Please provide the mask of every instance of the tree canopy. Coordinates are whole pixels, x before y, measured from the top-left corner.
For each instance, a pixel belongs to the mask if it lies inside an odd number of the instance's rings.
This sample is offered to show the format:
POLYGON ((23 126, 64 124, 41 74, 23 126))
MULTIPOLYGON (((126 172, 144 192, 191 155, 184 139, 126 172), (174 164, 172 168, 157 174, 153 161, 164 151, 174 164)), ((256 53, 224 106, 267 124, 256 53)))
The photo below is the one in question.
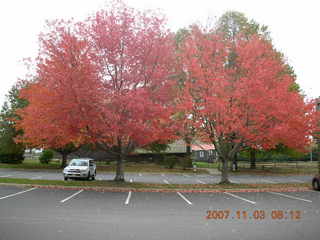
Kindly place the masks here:
POLYGON ((222 35, 213 33, 209 30, 195 26, 190 36, 186 39, 181 56, 183 69, 188 77, 183 95, 185 107, 195 109, 199 125, 198 134, 203 138, 213 143, 224 165, 224 169, 221 182, 228 182, 227 173, 227 163, 239 150, 243 145, 267 149, 274 148, 278 143, 282 143, 290 147, 303 150, 310 143, 311 126, 313 122, 312 114, 314 107, 313 103, 306 104, 302 96, 296 91, 289 91, 290 87, 294 82, 294 78, 285 71, 286 65, 278 55, 271 42, 256 34, 245 38, 240 34, 230 41, 226 41, 222 35), (234 52, 234 58, 230 66, 230 51, 234 52))
POLYGON ((49 31, 42 34, 40 40, 41 45, 37 65, 37 73, 38 81, 33 84, 21 95, 30 102, 29 106, 18 113, 23 117, 19 124, 20 128, 26 130, 22 141, 37 145, 44 145, 51 148, 59 148, 71 143, 77 145, 88 143, 93 143, 104 150, 116 155, 118 159, 117 171, 115 180, 124 181, 123 164, 123 158, 137 147, 141 147, 157 141, 171 138, 174 134, 174 125, 170 119, 173 109, 170 103, 174 94, 172 87, 174 48, 173 35, 166 28, 164 18, 156 12, 142 12, 129 7, 120 1, 116 1, 107 9, 102 9, 83 22, 74 22, 57 21, 49 23, 48 27, 49 31), (33 123, 37 118, 37 124, 33 123))
POLYGON ((273 148, 280 143, 293 148, 302 150, 309 142, 309 137, 315 125, 314 103, 305 101, 304 97, 299 93, 293 70, 273 45, 267 27, 246 18, 243 14, 236 12, 228 12, 221 17, 214 28, 206 29, 197 25, 181 30, 174 34, 167 28, 165 17, 157 11, 141 11, 131 8, 120 1, 113 1, 108 7, 100 10, 83 21, 68 21, 60 20, 48 22, 47 30, 40 34, 40 49, 36 62, 36 80, 30 82, 28 88, 22 90, 20 96, 28 101, 29 105, 17 111, 20 117, 17 121, 17 127, 25 132, 18 140, 31 146, 38 146, 57 149, 72 149, 85 144, 94 145, 116 156, 117 162, 115 181, 124 181, 123 160, 137 147, 147 147, 155 143, 160 145, 165 144, 170 140, 183 137, 188 141, 195 136, 203 140, 214 144, 224 167, 222 182, 228 182, 227 167, 228 161, 244 146, 267 149, 273 148))

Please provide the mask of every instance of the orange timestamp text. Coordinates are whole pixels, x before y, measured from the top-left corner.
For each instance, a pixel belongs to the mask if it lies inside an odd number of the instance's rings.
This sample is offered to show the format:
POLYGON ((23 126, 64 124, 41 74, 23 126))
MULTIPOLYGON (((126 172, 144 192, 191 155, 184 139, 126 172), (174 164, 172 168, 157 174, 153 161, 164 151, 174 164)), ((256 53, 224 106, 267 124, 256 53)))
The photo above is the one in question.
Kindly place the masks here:
POLYGON ((251 211, 243 210, 232 210, 226 209, 224 210, 208 210, 207 212, 206 219, 211 220, 209 219, 216 220, 228 220, 232 219, 239 220, 263 220, 267 219, 278 220, 299 220, 302 218, 302 214, 300 210, 281 210, 277 209, 268 211, 266 210, 249 210, 251 211))

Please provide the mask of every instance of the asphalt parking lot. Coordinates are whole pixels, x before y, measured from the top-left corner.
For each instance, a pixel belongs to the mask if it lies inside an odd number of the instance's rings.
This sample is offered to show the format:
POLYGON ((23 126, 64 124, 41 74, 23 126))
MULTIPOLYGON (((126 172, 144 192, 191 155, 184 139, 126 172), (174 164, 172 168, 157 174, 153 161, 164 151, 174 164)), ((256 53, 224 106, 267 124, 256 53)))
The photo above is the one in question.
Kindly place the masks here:
MULTIPOLYGON (((220 179, 220 175, 198 174, 177 174, 145 173, 126 173, 125 177, 127 181, 131 180, 135 182, 156 183, 186 184, 206 184, 219 183, 220 179)), ((311 183, 312 175, 281 176, 240 175, 231 175, 230 178, 231 182, 236 183, 306 183, 304 182, 311 183)), ((63 180, 62 173, 54 171, 42 171, 20 170, 4 169, 0 169, 0 177, 17 178, 37 179, 56 180, 63 180)), ((114 179, 114 173, 97 172, 96 180, 110 180, 114 179)))
POLYGON ((273 192, 253 193, 236 192, 232 193, 178 193, 120 192, 99 192, 84 190, 65 190, 15 187, 11 186, 0 186, 0 240, 28 240, 61 239, 65 240, 74 239, 149 239, 216 239, 235 240, 244 239, 248 240, 265 239, 283 239, 298 240, 305 239, 314 240, 319 239, 320 233, 319 225, 320 217, 320 192, 311 191, 278 193, 273 192), (207 219, 209 213, 224 213, 223 216, 212 214, 211 219, 207 219))

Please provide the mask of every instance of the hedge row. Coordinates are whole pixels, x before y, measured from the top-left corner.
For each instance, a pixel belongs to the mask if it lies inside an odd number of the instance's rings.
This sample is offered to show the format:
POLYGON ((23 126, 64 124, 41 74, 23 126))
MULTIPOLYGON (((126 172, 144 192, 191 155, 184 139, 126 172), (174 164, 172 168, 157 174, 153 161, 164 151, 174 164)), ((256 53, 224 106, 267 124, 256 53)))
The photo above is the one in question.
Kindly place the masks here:
POLYGON ((23 162, 24 160, 24 155, 22 154, 0 154, 0 162, 3 163, 7 163, 18 164, 23 162))

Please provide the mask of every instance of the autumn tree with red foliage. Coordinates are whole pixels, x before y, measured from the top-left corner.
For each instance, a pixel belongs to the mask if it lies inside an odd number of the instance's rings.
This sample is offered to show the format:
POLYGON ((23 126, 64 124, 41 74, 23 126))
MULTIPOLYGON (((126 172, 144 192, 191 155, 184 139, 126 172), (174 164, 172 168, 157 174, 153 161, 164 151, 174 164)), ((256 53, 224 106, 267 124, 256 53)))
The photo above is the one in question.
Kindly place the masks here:
POLYGON ((42 47, 37 64, 37 80, 23 95, 31 104, 20 113, 23 119, 18 125, 26 131, 24 140, 36 145, 43 144, 47 146, 61 147, 71 143, 78 145, 85 143, 93 143, 100 148, 115 155, 117 162, 115 181, 124 181, 124 175, 123 162, 126 156, 137 147, 144 146, 156 141, 160 142, 174 137, 174 125, 170 118, 173 112, 171 104, 173 95, 172 86, 174 44, 172 35, 165 27, 165 19, 157 13, 149 11, 143 12, 130 8, 120 1, 114 1, 108 9, 99 11, 85 21, 75 24, 60 22, 53 24, 52 30, 42 36, 41 41, 42 47))
POLYGON ((77 35, 73 22, 56 21, 47 23, 48 31, 40 35, 40 46, 39 55, 36 64, 36 77, 30 82, 29 86, 21 91, 21 97, 26 99, 31 103, 26 107, 17 112, 23 119, 17 122, 17 127, 23 129, 24 135, 18 140, 26 143, 31 147, 52 148, 61 153, 63 158, 62 167, 66 165, 67 155, 88 140, 83 134, 87 126, 94 123, 94 119, 99 113, 100 104, 103 96, 98 78, 98 67, 96 66, 89 42, 77 35))
POLYGON ((222 174, 221 183, 228 183, 228 163, 244 145, 255 148, 272 149, 277 143, 282 143, 289 147, 305 151, 305 146, 309 144, 309 137, 312 132, 314 107, 313 103, 305 103, 304 98, 296 91, 289 91, 294 81, 293 77, 287 73, 287 66, 275 50, 270 42, 257 35, 244 38, 240 35, 233 41, 228 41, 211 31, 207 31, 195 26, 190 35, 184 42, 184 49, 181 54, 182 68, 187 78, 184 90, 181 97, 187 109, 196 109, 196 119, 200 127, 198 133, 203 140, 214 144, 222 164, 222 174))
POLYGON ((87 132, 94 142, 107 151, 112 151, 117 156, 116 181, 124 181, 123 161, 125 157, 137 147, 145 146, 153 142, 170 139, 174 133, 170 127, 172 111, 170 104, 172 96, 173 52, 174 43, 172 34, 165 27, 165 19, 157 13, 149 11, 143 12, 130 8, 120 1, 115 1, 109 9, 99 11, 87 21, 88 28, 86 34, 91 43, 97 57, 96 62, 100 69, 99 78, 104 93, 103 108, 94 125, 88 127, 87 132))

